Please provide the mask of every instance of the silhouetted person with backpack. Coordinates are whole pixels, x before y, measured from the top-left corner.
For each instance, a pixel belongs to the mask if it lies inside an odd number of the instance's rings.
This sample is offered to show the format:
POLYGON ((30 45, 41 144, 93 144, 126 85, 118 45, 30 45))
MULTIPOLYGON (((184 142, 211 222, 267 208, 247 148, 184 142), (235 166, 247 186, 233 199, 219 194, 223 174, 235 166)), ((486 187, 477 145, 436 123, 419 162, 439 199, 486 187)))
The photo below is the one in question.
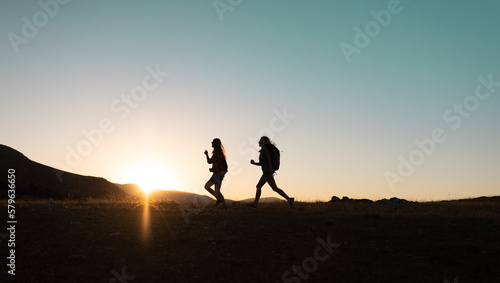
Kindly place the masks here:
POLYGON ((261 194, 261 189, 265 183, 269 184, 273 190, 286 199, 291 208, 293 208, 294 198, 290 198, 284 191, 278 188, 274 178, 275 171, 279 169, 280 157, 280 153, 276 146, 272 143, 268 137, 264 136, 259 140, 259 145, 261 148, 259 156, 259 162, 255 162, 253 159, 249 162, 254 165, 261 166, 263 174, 256 186, 256 193, 255 200, 247 205, 253 208, 257 208, 258 202, 260 198, 261 194))
POLYGON ((209 164, 212 164, 212 169, 211 167, 209 171, 213 173, 211 177, 207 182, 204 187, 210 193, 217 199, 216 206, 222 203, 225 208, 226 205, 225 200, 221 192, 220 192, 222 181, 224 177, 228 170, 224 148, 221 143, 220 139, 216 138, 212 141, 213 152, 212 150, 212 157, 208 157, 208 150, 203 151, 205 155, 209 164), (210 187, 215 186, 215 191, 210 187))

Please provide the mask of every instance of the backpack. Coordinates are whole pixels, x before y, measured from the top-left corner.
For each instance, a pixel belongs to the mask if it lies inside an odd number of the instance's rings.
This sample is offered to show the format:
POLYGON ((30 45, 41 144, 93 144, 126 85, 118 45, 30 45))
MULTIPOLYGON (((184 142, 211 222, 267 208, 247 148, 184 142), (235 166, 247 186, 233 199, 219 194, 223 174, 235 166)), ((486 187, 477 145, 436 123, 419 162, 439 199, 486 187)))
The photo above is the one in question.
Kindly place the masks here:
POLYGON ((272 168, 274 171, 279 170, 280 164, 280 151, 275 145, 271 144, 270 143, 269 149, 271 157, 272 168))

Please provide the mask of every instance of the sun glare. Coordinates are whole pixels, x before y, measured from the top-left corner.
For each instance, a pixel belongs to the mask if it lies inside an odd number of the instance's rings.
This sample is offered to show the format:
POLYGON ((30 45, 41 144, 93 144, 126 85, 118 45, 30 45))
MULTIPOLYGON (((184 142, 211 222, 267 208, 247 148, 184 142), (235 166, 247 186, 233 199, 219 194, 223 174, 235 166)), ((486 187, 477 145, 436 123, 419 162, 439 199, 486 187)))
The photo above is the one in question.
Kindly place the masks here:
POLYGON ((147 163, 141 163, 128 170, 125 177, 129 181, 127 182, 133 183, 141 187, 141 188, 145 193, 149 193, 155 190, 170 190, 175 189, 175 183, 171 177, 167 169, 163 166, 157 164, 147 163))

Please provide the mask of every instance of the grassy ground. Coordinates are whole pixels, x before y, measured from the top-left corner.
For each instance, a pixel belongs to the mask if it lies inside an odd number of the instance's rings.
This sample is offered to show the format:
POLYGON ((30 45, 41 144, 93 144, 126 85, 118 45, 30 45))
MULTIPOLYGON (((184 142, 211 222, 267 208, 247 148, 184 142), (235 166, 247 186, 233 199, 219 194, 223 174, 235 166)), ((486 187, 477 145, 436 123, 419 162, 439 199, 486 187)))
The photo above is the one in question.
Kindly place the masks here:
MULTIPOLYGON (((74 201, 21 201, 16 203, 16 276, 6 275, 6 265, 2 264, 0 282, 118 282, 446 282, 475 282, 500 282, 500 203, 491 199, 472 202, 406 203, 296 203, 295 209, 289 209, 285 203, 261 204, 257 210, 236 203, 223 210, 199 204, 155 203, 149 210, 149 217, 145 218, 145 208, 131 201, 74 201)), ((8 255, 6 230, 2 229, 1 258, 5 261, 8 255)), ((6 212, 6 201, 2 201, 2 211, 6 212)))

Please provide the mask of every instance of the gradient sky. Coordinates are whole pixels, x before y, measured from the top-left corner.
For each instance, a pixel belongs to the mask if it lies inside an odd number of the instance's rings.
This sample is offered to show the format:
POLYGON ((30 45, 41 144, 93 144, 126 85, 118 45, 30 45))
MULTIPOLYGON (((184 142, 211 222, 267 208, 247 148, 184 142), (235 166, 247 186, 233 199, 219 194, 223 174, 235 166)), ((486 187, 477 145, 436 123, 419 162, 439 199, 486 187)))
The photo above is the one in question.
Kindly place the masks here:
MULTIPOLYGON (((231 168, 221 188, 227 199, 253 198, 261 170, 248 162, 257 156, 256 141, 262 134, 269 135, 282 151, 281 167, 275 180, 284 191, 300 200, 328 200, 332 195, 375 199, 397 197, 415 200, 432 200, 497 195, 500 191, 500 62, 499 1, 393 1, 275 1, 255 0, 185 1, 78 1, 44 1, 45 9, 35 1, 4 1, 0 4, 1 48, 0 59, 1 125, 0 143, 13 147, 35 161, 79 174, 100 176, 117 183, 139 182, 145 175, 162 189, 175 189, 204 194, 203 185, 210 176, 203 152, 210 149, 211 139, 219 137, 226 149, 231 168), (81 160, 68 159, 69 152, 80 148, 81 160), (126 100, 133 92, 139 100, 126 100), (107 131, 96 135, 98 127, 107 131), (415 140, 427 147, 422 150, 415 140), (153 80, 152 71, 160 80, 153 80), (147 86, 147 93, 139 92, 147 86)), ((266 185, 262 196, 278 196, 266 185)))

